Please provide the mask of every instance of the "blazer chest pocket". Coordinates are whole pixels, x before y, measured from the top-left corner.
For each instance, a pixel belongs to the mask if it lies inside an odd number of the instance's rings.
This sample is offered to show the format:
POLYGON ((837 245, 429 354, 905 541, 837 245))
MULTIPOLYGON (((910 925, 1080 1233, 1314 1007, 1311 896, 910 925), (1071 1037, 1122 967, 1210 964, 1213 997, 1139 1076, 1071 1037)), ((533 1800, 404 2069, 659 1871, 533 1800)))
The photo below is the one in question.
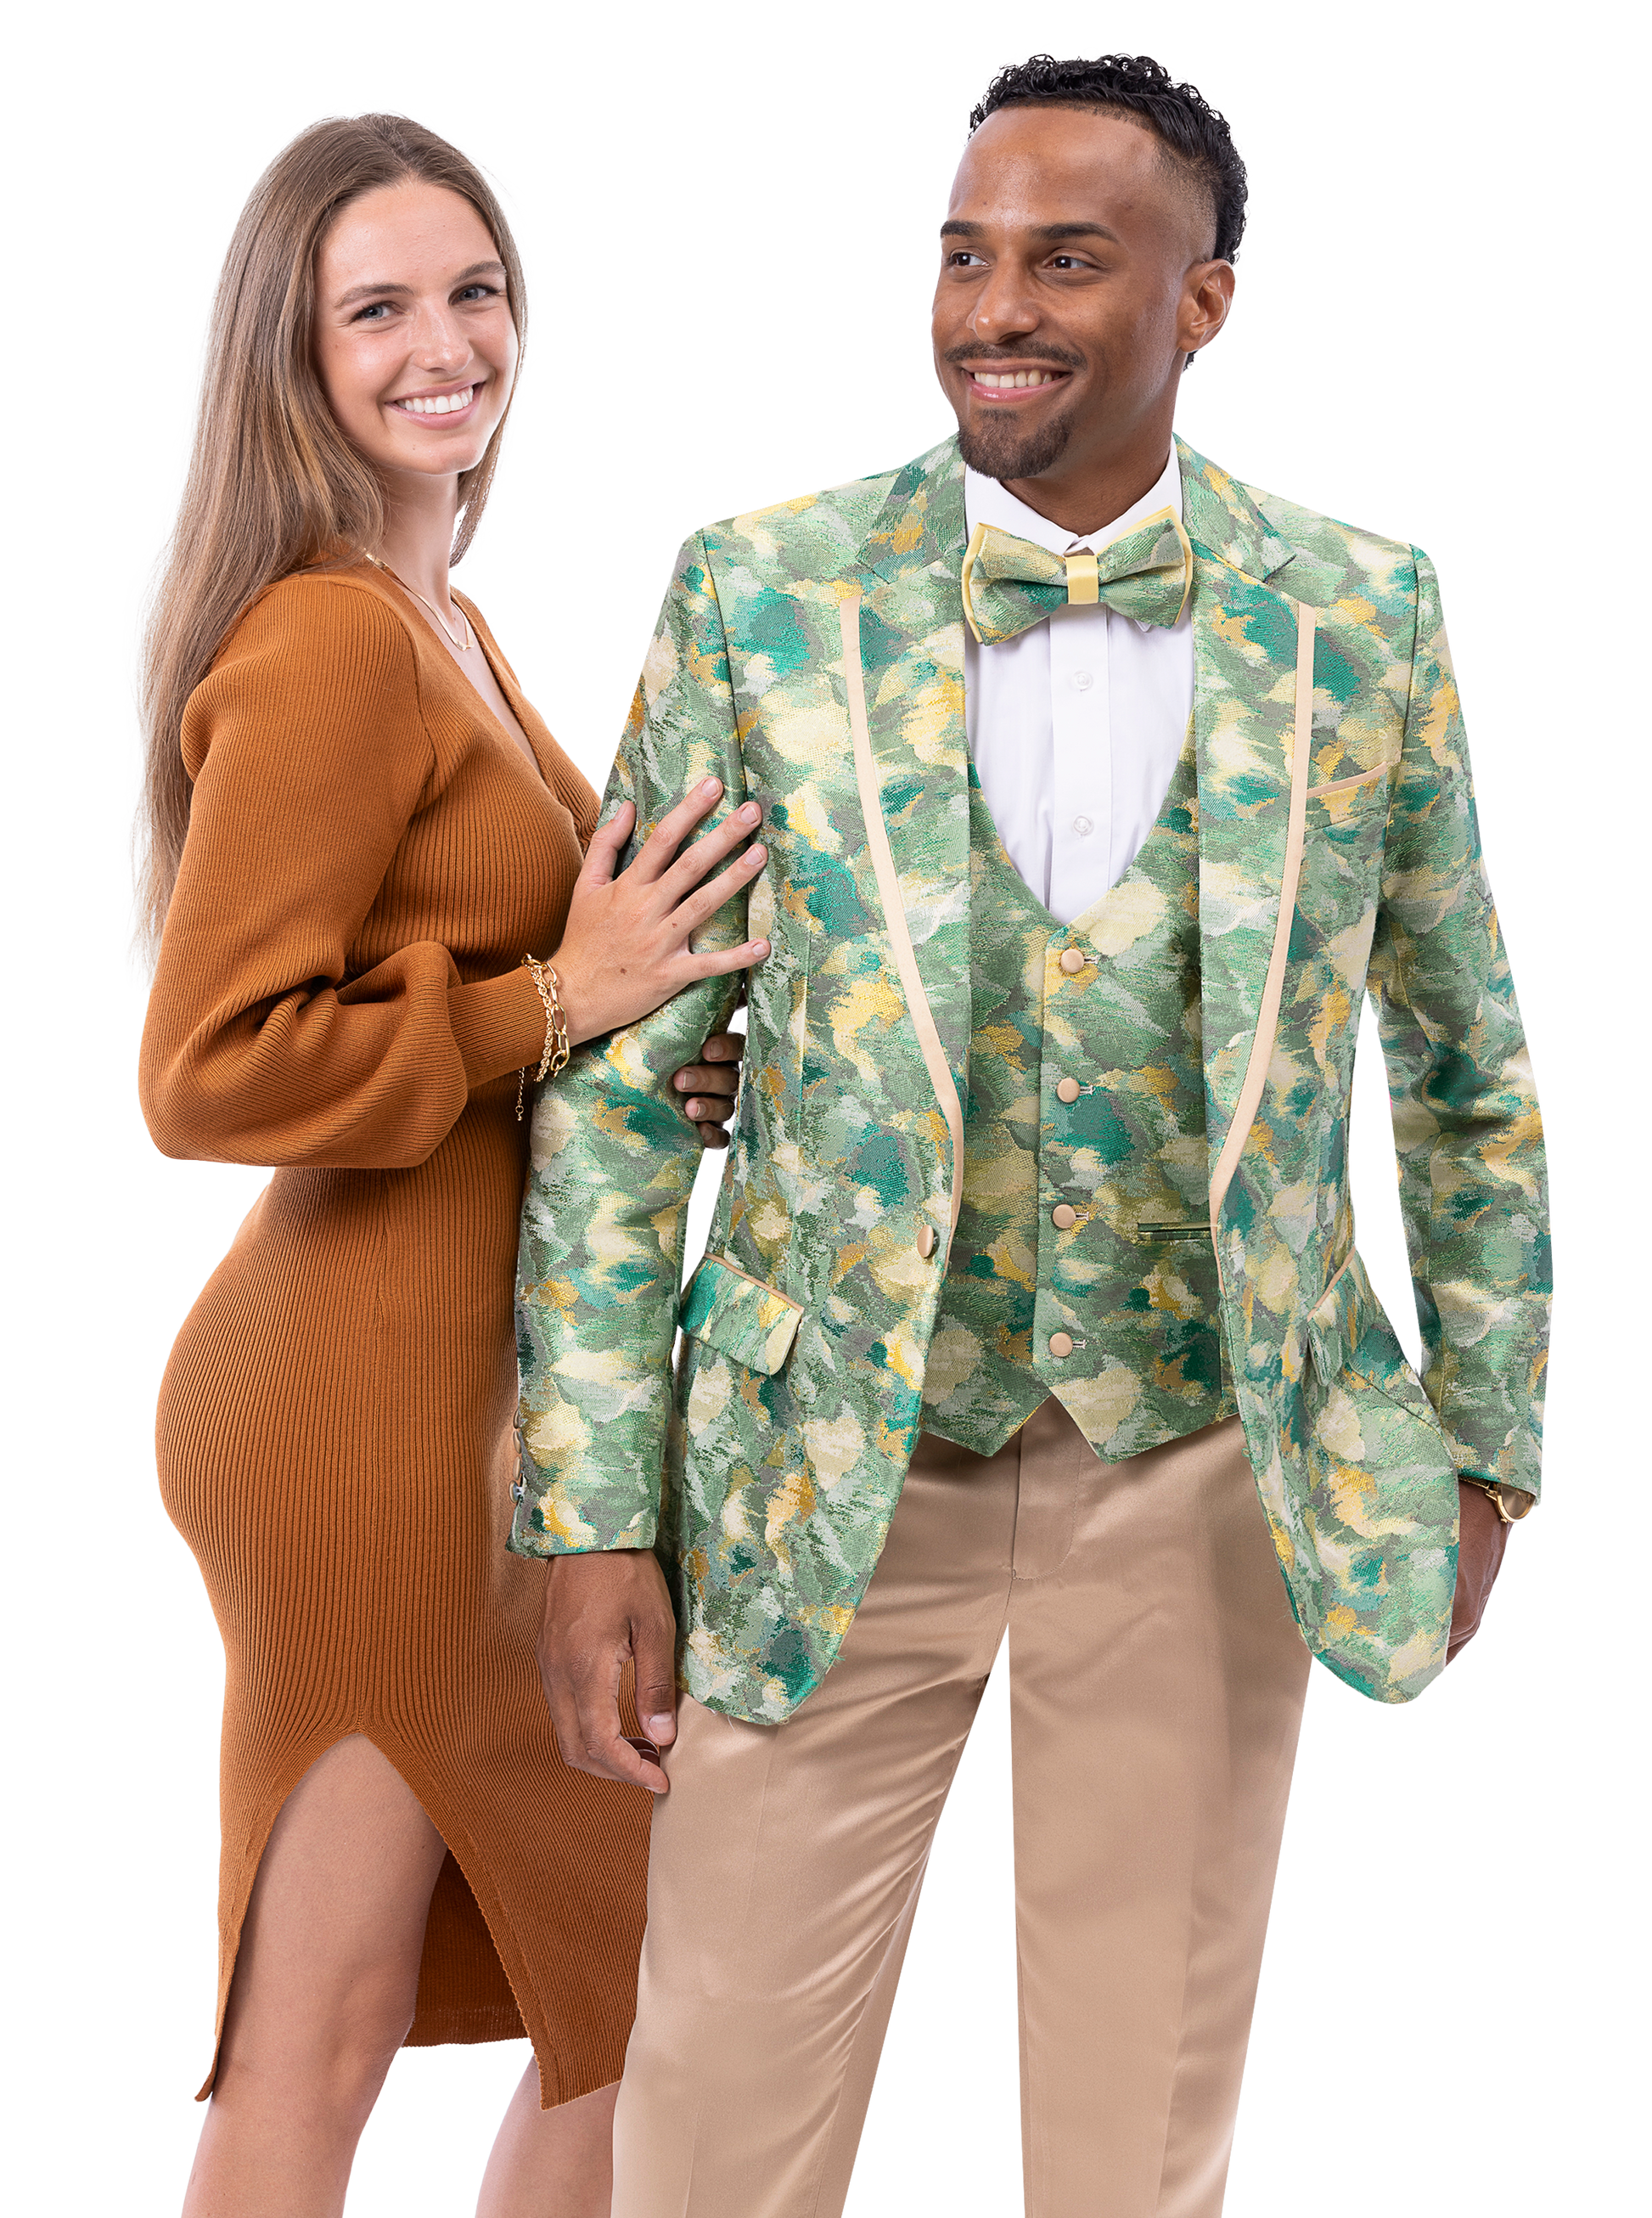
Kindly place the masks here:
POLYGON ((1390 770, 1383 765, 1370 773, 1308 790, 1302 870, 1296 898, 1297 922, 1291 951, 1295 960, 1322 949, 1340 970, 1352 951, 1342 937, 1364 922, 1374 923, 1380 887, 1381 860, 1389 799, 1390 770))
POLYGON ((679 1315, 679 1326, 684 1335, 722 1354, 747 1369, 770 1377, 782 1370, 790 1353, 803 1313, 801 1305, 742 1271, 721 1255, 706 1255, 696 1268, 684 1295, 679 1315))

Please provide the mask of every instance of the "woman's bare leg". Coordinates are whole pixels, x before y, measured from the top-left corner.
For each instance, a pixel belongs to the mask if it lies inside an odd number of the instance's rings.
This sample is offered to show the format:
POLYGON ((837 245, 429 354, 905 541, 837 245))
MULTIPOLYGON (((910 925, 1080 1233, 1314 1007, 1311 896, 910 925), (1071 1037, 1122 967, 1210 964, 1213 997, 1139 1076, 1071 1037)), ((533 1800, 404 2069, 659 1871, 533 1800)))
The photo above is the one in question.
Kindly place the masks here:
POLYGON ((275 1821, 245 1918, 212 2099, 184 2202, 184 2218, 338 2218, 359 2135, 412 2017, 427 1910, 445 1852, 441 1837, 393 1765, 366 1739, 356 1736, 334 1745, 304 1776, 275 1821))
POLYGON ((478 2203, 476 2218, 608 2218, 611 2197, 613 2117, 617 2083, 545 2111, 541 2110, 538 2066, 530 2062, 512 2097, 492 2148, 478 2203))

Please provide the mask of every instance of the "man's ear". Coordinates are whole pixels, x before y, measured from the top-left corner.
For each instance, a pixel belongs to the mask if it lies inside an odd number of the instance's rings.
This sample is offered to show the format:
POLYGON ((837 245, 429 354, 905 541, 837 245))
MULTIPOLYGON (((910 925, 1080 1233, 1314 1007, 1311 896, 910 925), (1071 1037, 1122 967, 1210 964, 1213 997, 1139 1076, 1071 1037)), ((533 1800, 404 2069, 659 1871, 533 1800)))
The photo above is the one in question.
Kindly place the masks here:
POLYGON ((1185 275, 1178 325, 1178 345, 1191 357, 1213 341, 1224 325, 1230 308, 1236 280, 1231 262, 1215 259, 1192 265, 1185 275))

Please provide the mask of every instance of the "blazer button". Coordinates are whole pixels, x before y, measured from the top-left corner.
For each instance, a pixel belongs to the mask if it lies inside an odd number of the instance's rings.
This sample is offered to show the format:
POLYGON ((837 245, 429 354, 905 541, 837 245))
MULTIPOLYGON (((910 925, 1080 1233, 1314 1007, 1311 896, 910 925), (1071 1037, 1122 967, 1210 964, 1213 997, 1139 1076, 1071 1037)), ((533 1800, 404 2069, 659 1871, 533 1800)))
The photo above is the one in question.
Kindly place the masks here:
POLYGON ((1064 950, 1059 958, 1060 969, 1069 976, 1078 973, 1084 967, 1085 957, 1076 947, 1069 947, 1064 950))
POLYGON ((1058 1331, 1050 1336, 1048 1345, 1050 1354, 1059 1359, 1064 1359, 1073 1352, 1074 1343, 1073 1338, 1067 1333, 1058 1331))
POLYGON ((1071 1076, 1061 1079, 1055 1089, 1058 1100, 1066 1104, 1070 1104, 1079 1098, 1082 1089, 1078 1081, 1071 1076))
POLYGON ((925 1224, 919 1230, 916 1243, 919 1254, 923 1259, 928 1259, 935 1254, 937 1244, 937 1236, 933 1227, 925 1224))
POLYGON ((1073 1228, 1077 1223, 1077 1211, 1072 1205, 1062 1203, 1055 1205, 1051 1211, 1051 1221, 1057 1229, 1066 1230, 1073 1228))

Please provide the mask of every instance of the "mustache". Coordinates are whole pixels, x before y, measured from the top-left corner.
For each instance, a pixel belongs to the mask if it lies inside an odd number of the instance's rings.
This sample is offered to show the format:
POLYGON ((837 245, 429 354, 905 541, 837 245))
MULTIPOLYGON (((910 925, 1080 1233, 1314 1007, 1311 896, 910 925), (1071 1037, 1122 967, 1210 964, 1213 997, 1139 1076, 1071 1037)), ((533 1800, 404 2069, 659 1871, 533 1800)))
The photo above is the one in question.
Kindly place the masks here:
POLYGON ((950 366, 962 366, 967 362, 1012 362, 1021 366, 1038 362, 1072 370, 1084 367, 1085 358, 1079 353, 1046 344, 1035 347, 1009 346, 960 346, 948 350, 942 357, 950 366))

